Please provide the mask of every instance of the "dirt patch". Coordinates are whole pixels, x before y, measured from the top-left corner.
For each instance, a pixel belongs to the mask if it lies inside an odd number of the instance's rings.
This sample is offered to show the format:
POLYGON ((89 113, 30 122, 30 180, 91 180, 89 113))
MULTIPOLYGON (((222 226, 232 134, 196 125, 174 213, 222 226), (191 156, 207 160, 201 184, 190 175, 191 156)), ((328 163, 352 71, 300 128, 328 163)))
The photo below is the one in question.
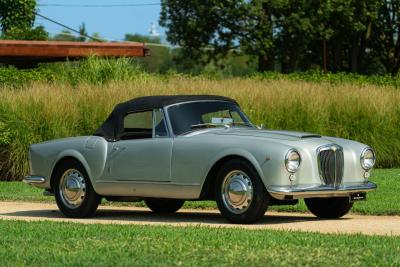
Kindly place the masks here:
POLYGON ((319 219, 310 214, 296 213, 267 212, 265 217, 256 224, 248 225, 236 225, 228 223, 216 210, 191 210, 185 209, 170 215, 161 215, 152 213, 147 208, 129 207, 119 207, 101 206, 95 216, 89 219, 75 219, 65 218, 59 211, 55 204, 41 203, 11 202, 0 202, 0 219, 6 219, 32 221, 41 221, 46 220, 92 224, 96 223, 101 224, 133 224, 183 226, 196 226, 219 227, 251 229, 264 229, 287 230, 338 234, 339 233, 354 234, 358 233, 368 235, 385 235, 400 236, 400 216, 364 216, 351 214, 339 219, 319 219))

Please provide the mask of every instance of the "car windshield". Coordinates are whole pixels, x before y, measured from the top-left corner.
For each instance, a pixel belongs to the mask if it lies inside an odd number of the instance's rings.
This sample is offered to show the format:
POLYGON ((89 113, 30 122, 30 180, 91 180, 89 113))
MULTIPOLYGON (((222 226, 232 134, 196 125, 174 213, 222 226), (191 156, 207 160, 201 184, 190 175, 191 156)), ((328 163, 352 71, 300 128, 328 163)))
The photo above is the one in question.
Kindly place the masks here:
POLYGON ((173 132, 177 135, 181 135, 199 129, 224 126, 227 125, 234 127, 254 127, 235 103, 220 101, 206 101, 202 102, 193 102, 174 105, 168 108, 169 117, 170 119, 173 132))

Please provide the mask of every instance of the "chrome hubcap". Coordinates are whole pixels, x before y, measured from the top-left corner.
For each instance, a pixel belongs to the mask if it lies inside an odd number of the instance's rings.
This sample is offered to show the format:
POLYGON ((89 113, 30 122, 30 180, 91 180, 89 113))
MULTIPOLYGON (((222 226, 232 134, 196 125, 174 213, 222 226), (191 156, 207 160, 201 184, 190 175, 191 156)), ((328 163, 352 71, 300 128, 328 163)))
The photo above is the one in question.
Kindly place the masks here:
POLYGON ((74 169, 69 169, 64 172, 61 178, 59 186, 59 190, 62 202, 69 208, 74 209, 80 207, 84 200, 86 195, 86 182, 84 177, 78 170, 74 169))
POLYGON ((252 201, 253 195, 253 189, 251 180, 247 174, 239 170, 235 170, 228 173, 224 178, 221 190, 223 202, 226 208, 233 213, 237 214, 241 214, 247 211, 252 201))

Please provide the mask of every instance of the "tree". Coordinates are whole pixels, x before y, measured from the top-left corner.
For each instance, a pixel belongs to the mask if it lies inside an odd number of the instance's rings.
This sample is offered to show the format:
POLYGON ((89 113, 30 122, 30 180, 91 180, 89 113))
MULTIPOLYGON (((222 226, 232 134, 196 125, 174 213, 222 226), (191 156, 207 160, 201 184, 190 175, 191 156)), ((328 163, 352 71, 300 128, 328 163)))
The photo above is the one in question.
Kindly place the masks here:
POLYGON ((84 21, 79 27, 79 31, 80 35, 78 38, 78 41, 83 42, 87 41, 86 40, 86 36, 88 35, 84 21))
POLYGON ((88 34, 86 30, 85 23, 82 23, 79 27, 79 34, 78 36, 68 30, 63 30, 59 33, 55 35, 52 39, 53 40, 58 41, 62 41, 81 42, 85 42, 87 39, 88 34))
POLYGON ((160 25, 167 28, 167 38, 169 42, 182 46, 182 50, 183 56, 187 56, 191 58, 206 62, 212 60, 218 63, 218 59, 227 55, 231 50, 240 48, 244 51, 250 54, 257 55, 259 60, 259 70, 262 71, 272 69, 273 66, 272 15, 269 11, 269 6, 274 6, 274 2, 269 4, 261 3, 261 1, 229 0, 211 0, 206 3, 200 3, 195 0, 188 1, 184 0, 163 0, 160 21, 160 25))
POLYGON ((101 33, 95 32, 90 36, 93 37, 89 40, 92 42, 105 42, 108 41, 99 34, 101 33))
POLYGON ((372 26, 372 33, 377 37, 372 40, 373 44, 372 46, 371 53, 378 57, 385 67, 387 71, 393 75, 398 75, 400 68, 400 0, 383 0, 380 6, 379 18, 377 21, 378 23, 372 26))
POLYGON ((79 41, 80 38, 74 35, 71 31, 67 30, 62 30, 61 32, 55 35, 52 39, 52 40, 59 41, 68 41, 75 42, 79 41))
POLYGON ((33 24, 35 19, 35 15, 36 1, 34 0, 0 0, 0 20, 3 33, 13 28, 25 29, 29 29, 33 27, 33 24))
MULTIPOLYGON (((373 31, 374 27, 379 27, 379 15, 383 2, 392 4, 391 10, 398 9, 393 3, 400 0, 279 0, 272 1, 258 0, 210 0, 205 3, 195 0, 163 0, 160 20, 160 24, 167 28, 167 38, 171 43, 181 45, 186 56, 197 60, 212 61, 225 56, 233 49, 239 49, 241 53, 256 56, 258 60, 258 71, 274 70, 275 65, 280 66, 282 72, 291 72, 299 70, 306 70, 315 65, 323 66, 325 62, 329 71, 338 71, 365 72, 372 54, 368 53, 372 47, 373 41, 379 39, 378 31, 373 31)), ((395 31, 392 35, 397 40, 395 31)))
POLYGON ((140 63, 144 68, 147 71, 155 73, 164 73, 173 68, 173 63, 172 59, 173 55, 172 53, 172 49, 166 45, 162 45, 161 38, 157 36, 150 36, 138 34, 131 34, 127 33, 129 34, 125 34, 125 41, 135 42, 148 43, 147 45, 150 49, 150 56, 138 59, 135 60, 140 63), (155 44, 161 44, 159 45, 153 45, 155 44))
POLYGON ((0 0, 0 22, 3 35, 2 37, 6 39, 16 39, 39 40, 46 40, 48 37, 48 33, 44 29, 44 27, 40 26, 34 28, 36 1, 34 0, 0 0))
POLYGON ((156 36, 150 36, 138 34, 128 34, 130 33, 126 34, 124 40, 127 41, 135 42, 148 43, 152 43, 161 44, 161 40, 160 37, 156 36))

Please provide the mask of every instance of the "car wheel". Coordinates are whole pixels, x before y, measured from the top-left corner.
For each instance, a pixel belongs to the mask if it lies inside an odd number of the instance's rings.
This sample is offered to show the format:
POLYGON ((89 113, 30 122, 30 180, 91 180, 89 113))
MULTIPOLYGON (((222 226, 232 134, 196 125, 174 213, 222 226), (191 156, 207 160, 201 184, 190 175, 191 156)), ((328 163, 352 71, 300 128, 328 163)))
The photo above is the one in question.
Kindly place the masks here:
POLYGON ((263 217, 268 207, 269 201, 269 195, 257 172, 251 164, 243 160, 237 159, 233 159, 224 164, 217 175, 216 186, 216 190, 215 194, 218 207, 222 215, 232 223, 246 224, 255 222, 263 217))
POLYGON ((333 198, 308 198, 304 199, 306 205, 310 212, 316 216, 320 218, 339 218, 347 214, 354 204, 350 202, 349 197, 335 197, 333 198))
POLYGON ((174 199, 164 199, 148 198, 150 199, 145 199, 145 202, 149 209, 156 213, 173 213, 179 210, 183 205, 185 201, 184 200, 174 199))
POLYGON ((66 217, 79 218, 89 217, 93 215, 97 209, 98 205, 100 204, 101 198, 94 190, 84 168, 80 162, 71 159, 63 162, 60 167, 56 170, 54 188, 56 203, 60 210, 66 217))

